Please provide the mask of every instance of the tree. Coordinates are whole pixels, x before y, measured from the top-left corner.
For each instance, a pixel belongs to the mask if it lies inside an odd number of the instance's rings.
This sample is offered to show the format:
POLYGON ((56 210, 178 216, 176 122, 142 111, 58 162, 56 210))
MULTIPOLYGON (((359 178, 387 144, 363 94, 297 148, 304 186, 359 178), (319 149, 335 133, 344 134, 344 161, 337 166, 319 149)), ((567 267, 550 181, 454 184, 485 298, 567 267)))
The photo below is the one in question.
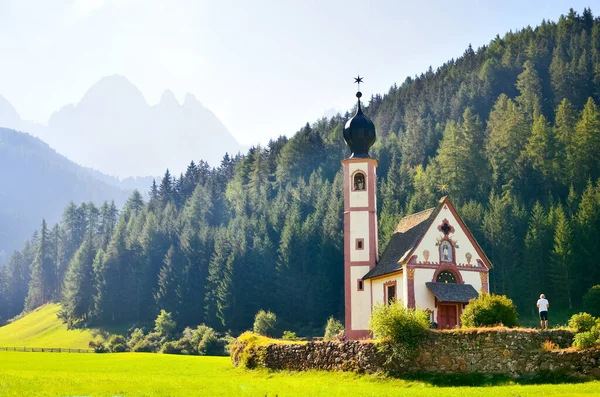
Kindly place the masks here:
POLYGON ((93 269, 94 260, 96 253, 91 238, 87 237, 84 241, 71 261, 66 276, 62 299, 62 316, 67 322, 69 326, 77 326, 80 320, 86 323, 93 309, 94 274, 93 269))
POLYGON ((567 307, 573 309, 573 276, 575 268, 575 260, 573 250, 573 237, 571 225, 561 205, 555 210, 556 224, 554 234, 554 247, 551 254, 550 267, 550 279, 552 283, 555 296, 553 300, 557 302, 557 306, 567 307))
POLYGON ((583 185, 588 178, 595 180, 600 176, 600 112, 597 107, 592 98, 589 98, 581 114, 581 118, 576 125, 574 139, 577 150, 575 155, 577 167, 576 182, 579 186, 583 185))
POLYGON ((524 65, 524 70, 517 78, 516 86, 521 94, 516 98, 516 101, 519 105, 521 110, 530 122, 539 118, 541 111, 542 85, 541 80, 532 61, 527 60, 524 65))
POLYGON ((36 256, 31 266, 31 279, 29 285, 29 291, 26 299, 25 310, 32 310, 46 303, 50 302, 55 298, 56 288, 56 265, 51 256, 51 250, 47 226, 44 219, 42 223, 36 256))

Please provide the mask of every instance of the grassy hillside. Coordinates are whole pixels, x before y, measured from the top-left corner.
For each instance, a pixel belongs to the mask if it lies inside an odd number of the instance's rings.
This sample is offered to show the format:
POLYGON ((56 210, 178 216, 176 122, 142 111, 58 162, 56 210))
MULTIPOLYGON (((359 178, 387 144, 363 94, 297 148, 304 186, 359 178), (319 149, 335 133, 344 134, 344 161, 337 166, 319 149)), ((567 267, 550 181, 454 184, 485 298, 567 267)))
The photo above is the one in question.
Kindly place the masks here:
POLYGON ((71 354, 0 352, 0 396, 64 396, 68 395, 121 396, 144 396, 148 397, 167 396, 301 396, 426 396, 437 395, 462 397, 467 396, 543 396, 559 395, 600 396, 600 385, 599 381, 570 384, 522 385, 509 380, 493 382, 494 386, 472 387, 436 387, 434 383, 417 380, 403 380, 349 373, 327 372, 268 372, 264 370, 250 371, 232 367, 228 357, 204 357, 135 353, 101 354, 71 354))
POLYGON ((61 308, 60 304, 49 304, 43 306, 15 321, 0 328, 0 347, 11 347, 15 346, 22 347, 50 347, 73 348, 87 348, 90 341, 103 337, 101 331, 93 329, 73 330, 67 330, 67 326, 56 316, 61 308))

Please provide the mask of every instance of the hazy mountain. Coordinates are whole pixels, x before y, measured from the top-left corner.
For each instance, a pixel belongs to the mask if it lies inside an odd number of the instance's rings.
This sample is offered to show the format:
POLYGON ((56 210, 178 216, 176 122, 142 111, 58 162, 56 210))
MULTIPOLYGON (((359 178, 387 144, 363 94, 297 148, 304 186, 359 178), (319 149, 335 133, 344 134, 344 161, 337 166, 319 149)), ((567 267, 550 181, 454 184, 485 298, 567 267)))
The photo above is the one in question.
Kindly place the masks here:
POLYGON ((135 176, 162 175, 168 167, 175 174, 182 172, 191 160, 203 160, 217 166, 225 153, 237 153, 243 148, 214 114, 188 92, 182 105, 178 102, 172 92, 166 91, 156 105, 150 106, 138 89, 123 76, 114 75, 102 79, 89 89, 78 104, 65 106, 51 116, 46 130, 38 135, 59 152, 79 164, 99 170, 104 173, 121 177, 135 176))
POLYGON ((76 164, 58 153, 41 140, 28 134, 0 127, 0 265, 3 261, 2 252, 9 254, 15 249, 20 247, 33 231, 39 228, 43 216, 51 225, 59 220, 66 205, 71 201, 78 203, 88 201, 101 202, 114 199, 116 204, 120 206, 125 202, 129 192, 110 185, 94 177, 89 170, 76 164))

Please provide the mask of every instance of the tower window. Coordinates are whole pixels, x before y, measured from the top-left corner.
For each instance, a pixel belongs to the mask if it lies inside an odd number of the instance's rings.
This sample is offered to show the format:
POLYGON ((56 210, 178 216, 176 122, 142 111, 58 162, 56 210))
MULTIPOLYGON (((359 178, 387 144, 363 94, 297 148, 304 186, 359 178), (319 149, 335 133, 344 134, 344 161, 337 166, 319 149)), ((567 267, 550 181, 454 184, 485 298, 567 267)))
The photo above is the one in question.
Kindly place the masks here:
POLYGON ((353 190, 356 191, 362 191, 366 189, 366 181, 365 176, 362 172, 358 172, 354 175, 353 186, 353 190))
POLYGON ((356 239, 356 250, 363 250, 364 248, 364 239, 360 238, 361 239, 356 239))
POLYGON ((363 291, 364 289, 364 281, 360 279, 358 280, 357 281, 357 290, 359 291, 363 291))

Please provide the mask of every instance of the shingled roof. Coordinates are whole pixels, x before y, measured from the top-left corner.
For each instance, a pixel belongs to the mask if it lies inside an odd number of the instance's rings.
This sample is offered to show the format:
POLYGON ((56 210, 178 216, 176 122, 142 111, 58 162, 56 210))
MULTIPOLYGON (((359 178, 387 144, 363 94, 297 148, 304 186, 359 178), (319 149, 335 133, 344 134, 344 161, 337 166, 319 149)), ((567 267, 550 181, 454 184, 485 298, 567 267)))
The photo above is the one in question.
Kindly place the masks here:
POLYGON ((442 283, 436 282, 427 282, 426 285, 431 292, 435 295, 440 302, 467 303, 470 299, 477 298, 478 294, 472 285, 468 284, 442 283))
POLYGON ((366 274, 363 279, 373 278, 398 271, 402 269, 401 261, 405 260, 407 255, 415 248, 437 215, 442 206, 443 200, 440 200, 440 205, 405 217, 400 220, 377 265, 366 274))

